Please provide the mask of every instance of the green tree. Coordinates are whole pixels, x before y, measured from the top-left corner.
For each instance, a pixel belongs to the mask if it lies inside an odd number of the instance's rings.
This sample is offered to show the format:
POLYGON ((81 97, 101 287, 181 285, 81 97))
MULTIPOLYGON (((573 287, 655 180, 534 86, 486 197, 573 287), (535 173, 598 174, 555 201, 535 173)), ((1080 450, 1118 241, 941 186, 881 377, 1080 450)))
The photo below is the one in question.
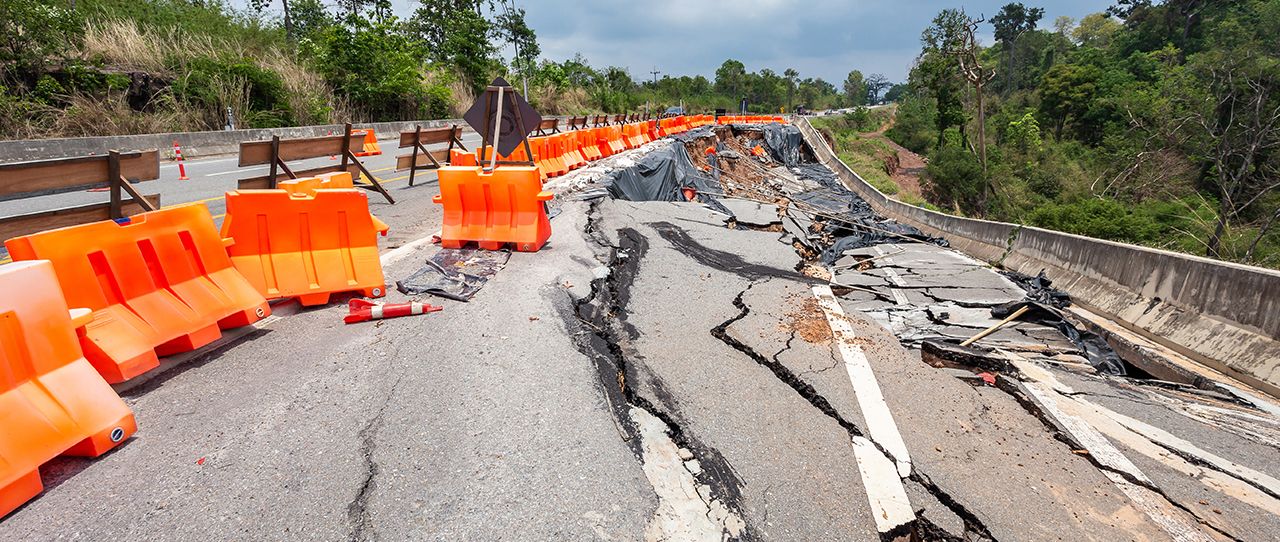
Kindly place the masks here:
POLYGON ((867 89, 862 72, 858 70, 854 70, 849 73, 844 82, 843 86, 843 90, 847 100, 847 105, 852 106, 858 106, 866 104, 867 89))
POLYGON ((732 59, 728 59, 715 71, 715 88, 717 92, 727 95, 733 98, 735 102, 745 94, 746 71, 743 63, 732 59))
POLYGON ((1071 35, 1075 42, 1081 46, 1097 48, 1105 48, 1110 46, 1113 35, 1123 27, 1113 19, 1102 13, 1088 14, 1082 19, 1071 35))
POLYGON ((1059 64, 1049 69, 1043 76, 1039 91, 1040 97, 1040 110, 1045 117, 1052 120, 1055 139, 1062 139, 1063 131, 1069 120, 1083 119, 1095 100, 1097 92, 1097 81, 1102 72, 1094 66, 1084 66, 1073 64, 1059 64))
POLYGON ((541 53, 541 49, 538 43, 535 31, 528 26, 525 20, 526 11, 522 8, 516 8, 511 0, 505 0, 501 3, 503 10, 497 17, 495 27, 500 38, 512 44, 515 50, 514 65, 522 74, 526 74, 532 69, 541 53))
POLYGON ((994 36, 1005 52, 1006 62, 1003 68, 1005 76, 1004 90, 1006 94, 1016 89, 1019 81, 1015 78, 1017 73, 1016 54, 1018 40, 1026 33, 1034 30, 1045 11, 1041 8, 1028 8, 1020 2, 1014 2, 1005 5, 991 21, 994 28, 994 36))
POLYGON ((451 66, 461 74, 464 81, 477 93, 481 92, 487 84, 492 71, 496 49, 490 41, 492 25, 482 14, 483 0, 419 0, 419 6, 408 24, 413 33, 425 46, 431 60, 445 66, 451 66))
POLYGON ((795 69, 791 68, 784 69, 784 77, 787 83, 787 110, 790 111, 794 108, 794 102, 793 97, 796 85, 796 80, 799 74, 795 69))
POLYGON ((48 0, 0 1, 0 84, 16 85, 36 80, 44 70, 46 62, 59 60, 73 53, 73 49, 78 43, 76 39, 81 34, 79 17, 63 7, 62 3, 48 0))

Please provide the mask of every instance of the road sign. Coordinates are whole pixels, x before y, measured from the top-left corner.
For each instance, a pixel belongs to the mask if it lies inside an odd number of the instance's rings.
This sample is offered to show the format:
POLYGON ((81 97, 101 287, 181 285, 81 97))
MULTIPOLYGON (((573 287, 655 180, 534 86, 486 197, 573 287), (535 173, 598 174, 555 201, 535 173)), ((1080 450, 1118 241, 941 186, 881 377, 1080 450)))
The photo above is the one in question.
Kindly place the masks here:
POLYGON ((495 146, 500 155, 509 155, 520 145, 529 134, 538 128, 542 118, 509 83, 499 76, 494 80, 463 117, 473 129, 484 136, 485 144, 492 144, 495 113, 501 101, 502 114, 495 146), (502 88, 502 99, 498 100, 499 88, 502 88))

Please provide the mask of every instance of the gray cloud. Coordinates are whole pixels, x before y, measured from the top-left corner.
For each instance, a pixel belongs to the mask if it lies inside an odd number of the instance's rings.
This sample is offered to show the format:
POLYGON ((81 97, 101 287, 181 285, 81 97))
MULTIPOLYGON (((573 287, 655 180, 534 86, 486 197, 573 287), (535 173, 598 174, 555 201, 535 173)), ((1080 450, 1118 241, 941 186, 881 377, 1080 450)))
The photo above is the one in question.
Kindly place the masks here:
MULTIPOLYGON (((994 15, 1007 0, 957 1, 939 0, 893 0, 873 1, 795 0, 598 0, 591 2, 564 0, 516 0, 517 5, 527 11, 527 22, 537 33, 545 58, 561 61, 581 52, 594 66, 619 66, 628 69, 635 79, 647 79, 655 66, 666 75, 704 75, 710 78, 726 58, 740 59, 751 71, 768 68, 780 73, 788 67, 797 69, 803 77, 819 77, 838 84, 852 68, 868 73, 881 73, 898 82, 904 79, 919 48, 919 34, 942 8, 963 7, 971 14, 994 15)), ((1106 9, 1115 0, 1048 0, 1023 2, 1047 10, 1040 26, 1048 27, 1059 14, 1078 18, 1106 9)), ((416 5, 416 0, 393 0, 397 13, 406 17, 416 5)), ((985 42, 990 43, 991 27, 985 24, 985 42)), ((233 4, 244 6, 247 0, 231 0, 233 4)))

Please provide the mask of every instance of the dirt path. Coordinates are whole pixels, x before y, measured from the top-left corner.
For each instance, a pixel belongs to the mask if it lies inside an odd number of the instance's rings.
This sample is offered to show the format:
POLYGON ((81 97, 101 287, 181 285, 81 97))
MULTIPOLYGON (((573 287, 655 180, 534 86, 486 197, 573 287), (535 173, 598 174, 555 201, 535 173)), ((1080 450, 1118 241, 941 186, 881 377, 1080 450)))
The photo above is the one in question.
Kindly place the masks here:
POLYGON ((897 168, 891 173, 891 177, 899 187, 900 192, 910 193, 923 198, 920 179, 923 174, 927 165, 924 158, 900 145, 881 134, 875 135, 896 151, 898 160, 897 168))
POLYGON ((863 136, 881 140, 895 151, 897 155, 897 167, 889 175, 898 186, 901 193, 910 193, 923 199, 920 179, 924 173, 927 164, 923 157, 905 148, 888 138, 885 133, 896 124, 896 110, 890 116, 888 121, 875 132, 862 134, 863 136))

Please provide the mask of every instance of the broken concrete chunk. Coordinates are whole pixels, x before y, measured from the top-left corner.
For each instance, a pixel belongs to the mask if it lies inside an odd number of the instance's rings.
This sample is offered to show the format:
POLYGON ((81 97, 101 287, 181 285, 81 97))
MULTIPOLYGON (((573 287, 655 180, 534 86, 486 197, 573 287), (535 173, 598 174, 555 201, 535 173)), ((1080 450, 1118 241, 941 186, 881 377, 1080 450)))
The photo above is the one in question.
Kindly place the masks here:
POLYGON ((781 219, 778 214, 778 207, 775 205, 746 200, 725 198, 721 202, 728 210, 732 212, 738 223, 750 226, 766 227, 772 224, 780 223, 781 219))

